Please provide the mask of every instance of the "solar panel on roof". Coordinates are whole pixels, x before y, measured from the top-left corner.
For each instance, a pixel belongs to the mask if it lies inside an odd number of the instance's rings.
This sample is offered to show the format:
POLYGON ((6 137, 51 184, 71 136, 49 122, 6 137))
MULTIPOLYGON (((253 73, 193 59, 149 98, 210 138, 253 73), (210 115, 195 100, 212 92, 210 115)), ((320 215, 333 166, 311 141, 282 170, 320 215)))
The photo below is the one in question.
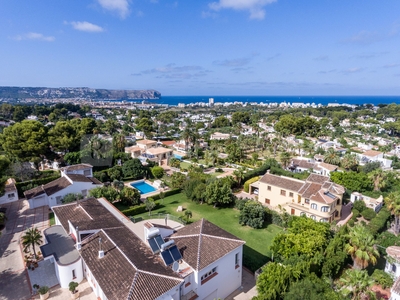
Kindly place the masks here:
POLYGON ((161 255, 164 261, 164 262, 166 265, 167 266, 171 265, 174 261, 174 259, 173 259, 171 254, 168 250, 166 251, 161 252, 161 255))
POLYGON ((161 245, 165 243, 162 237, 160 236, 162 235, 158 235, 154 237, 156 238, 155 239, 157 243, 159 248, 161 248, 161 245))
POLYGON ((174 260, 174 261, 178 261, 178 260, 182 259, 182 257, 176 245, 172 246, 169 250, 174 260))
POLYGON ((151 238, 147 240, 149 241, 148 242, 153 253, 155 253, 159 251, 160 250, 159 246, 158 246, 156 241, 155 238, 151 238))

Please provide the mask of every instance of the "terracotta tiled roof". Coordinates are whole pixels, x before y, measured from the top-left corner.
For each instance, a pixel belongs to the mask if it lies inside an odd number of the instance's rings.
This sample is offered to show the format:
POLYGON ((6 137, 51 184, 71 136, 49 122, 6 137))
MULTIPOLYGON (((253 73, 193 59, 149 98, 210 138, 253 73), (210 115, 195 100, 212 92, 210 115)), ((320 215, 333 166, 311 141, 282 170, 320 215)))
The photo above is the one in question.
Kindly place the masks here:
POLYGON ((329 177, 316 174, 310 174, 306 180, 308 182, 312 182, 322 184, 326 182, 327 181, 329 181, 329 177))
POLYGON ((50 196, 63 189, 71 185, 71 183, 68 179, 64 177, 61 177, 57 179, 46 184, 32 189, 24 192, 25 197, 29 200, 30 199, 43 194, 47 194, 47 196, 50 196))
POLYGON ((173 150, 168 148, 160 147, 156 148, 151 148, 146 150, 146 153, 149 153, 154 155, 172 152, 173 150))
POLYGON ((67 175, 72 181, 77 182, 86 182, 96 184, 103 184, 100 181, 93 177, 87 177, 83 175, 79 174, 69 174, 67 175))
POLYGON ((304 183, 303 181, 298 180, 287 177, 274 175, 272 174, 266 173, 260 180, 260 182, 268 184, 286 189, 297 192, 300 190, 304 183))
POLYGON ((398 295, 400 295, 400 276, 395 282, 391 289, 392 293, 394 292, 395 293, 398 295))
POLYGON ((338 166, 322 162, 318 164, 320 165, 319 166, 326 169, 330 171, 334 171, 337 170, 338 166))
POLYGON ((382 152, 373 150, 368 150, 363 153, 362 154, 362 155, 370 157, 374 157, 379 155, 383 153, 382 152))
POLYGON ((139 144, 146 145, 156 144, 157 142, 153 140, 139 140, 135 143, 139 144))
POLYGON ((311 184, 307 184, 307 188, 302 192, 302 196, 305 198, 310 198, 314 195, 321 189, 321 185, 316 183, 309 183, 311 184))
POLYGON ((389 246, 386 250, 387 254, 393 258, 399 261, 400 261, 400 247, 398 246, 389 246))
POLYGON ((70 171, 81 170, 89 168, 92 168, 93 166, 89 164, 75 164, 77 165, 73 165, 62 168, 61 170, 66 171, 70 171))
POLYGON ((181 252, 184 261, 196 270, 201 270, 221 258, 225 255, 244 244, 245 242, 208 221, 204 219, 202 219, 181 229, 169 238, 173 239, 181 252))
POLYGON ((176 142, 176 141, 162 141, 162 144, 168 146, 172 146, 177 143, 176 142))
POLYGON ((99 230, 82 241, 81 256, 93 274, 108 299, 118 299, 147 300, 156 299, 175 287, 178 288, 183 280, 170 267, 166 267, 159 255, 153 254, 149 247, 95 198, 91 198, 73 204, 54 207, 53 210, 68 233, 68 219, 75 227, 79 225, 79 230, 99 230), (103 258, 98 258, 99 238, 102 239, 103 258))
POLYGON ((308 160, 300 159, 293 159, 292 161, 292 165, 302 168, 308 169, 312 169, 314 167, 315 163, 311 162, 306 161, 308 160))

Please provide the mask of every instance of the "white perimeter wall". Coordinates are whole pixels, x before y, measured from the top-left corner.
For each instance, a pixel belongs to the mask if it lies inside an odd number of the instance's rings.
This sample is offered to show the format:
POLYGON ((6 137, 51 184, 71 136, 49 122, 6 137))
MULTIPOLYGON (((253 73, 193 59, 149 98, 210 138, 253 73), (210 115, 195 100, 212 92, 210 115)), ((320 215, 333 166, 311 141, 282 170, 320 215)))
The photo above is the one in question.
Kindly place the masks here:
POLYGON ((196 279, 197 285, 197 294, 199 297, 199 299, 204 299, 216 290, 218 291, 214 297, 223 299, 229 295, 241 286, 242 282, 242 276, 243 246, 240 247, 231 252, 212 264, 197 273, 196 279), (201 284, 201 276, 210 271, 216 266, 218 275, 217 275, 202 285, 201 284), (235 270, 235 254, 239 252, 239 267, 235 270))
POLYGON ((0 204, 8 203, 10 202, 17 201, 18 199, 18 192, 16 191, 12 191, 14 192, 7 192, 1 197, 0 198, 0 204), (13 195, 11 194, 15 194, 11 197, 9 197, 9 195, 13 195))
POLYGON ((76 194, 78 193, 82 193, 82 190, 87 190, 88 192, 92 189, 103 185, 98 185, 86 182, 73 182, 73 184, 54 194, 48 197, 48 203, 49 207, 60 205, 61 204, 57 204, 56 198, 59 196, 63 197, 68 194, 72 193, 76 194))

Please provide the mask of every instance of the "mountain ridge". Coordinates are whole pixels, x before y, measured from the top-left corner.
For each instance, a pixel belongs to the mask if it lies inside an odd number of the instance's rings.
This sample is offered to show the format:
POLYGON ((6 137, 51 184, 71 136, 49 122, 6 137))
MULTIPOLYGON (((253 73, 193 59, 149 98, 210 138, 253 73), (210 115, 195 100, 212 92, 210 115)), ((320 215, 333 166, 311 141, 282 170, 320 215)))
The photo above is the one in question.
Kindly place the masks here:
POLYGON ((153 89, 139 90, 129 90, 107 89, 97 89, 85 87, 62 87, 58 88, 36 87, 26 87, 4 86, 0 86, 0 98, 13 99, 28 99, 26 98, 45 99, 70 98, 81 98, 97 100, 113 100, 136 99, 158 99, 161 97, 161 93, 153 89))

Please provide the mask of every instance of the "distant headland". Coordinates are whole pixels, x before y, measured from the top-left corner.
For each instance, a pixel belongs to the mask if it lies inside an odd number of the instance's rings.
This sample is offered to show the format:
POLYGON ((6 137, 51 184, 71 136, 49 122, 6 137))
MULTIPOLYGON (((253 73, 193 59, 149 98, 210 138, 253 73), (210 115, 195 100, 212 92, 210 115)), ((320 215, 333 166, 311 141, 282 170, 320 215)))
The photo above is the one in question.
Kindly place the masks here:
POLYGON ((0 99, 7 99, 11 100, 24 99, 74 99, 97 100, 114 100, 137 99, 158 99, 161 97, 161 93, 155 90, 120 90, 98 89, 83 87, 62 87, 58 88, 36 87, 20 87, 0 86, 0 99))

